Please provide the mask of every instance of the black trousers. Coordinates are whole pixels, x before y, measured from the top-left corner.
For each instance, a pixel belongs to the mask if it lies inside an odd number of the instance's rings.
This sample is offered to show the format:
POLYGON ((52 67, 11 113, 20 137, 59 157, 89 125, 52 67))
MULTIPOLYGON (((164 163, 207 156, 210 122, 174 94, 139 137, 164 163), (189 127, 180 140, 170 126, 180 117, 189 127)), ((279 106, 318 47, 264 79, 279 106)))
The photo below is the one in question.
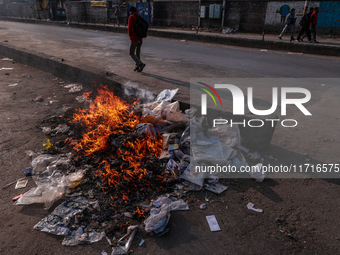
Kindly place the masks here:
POLYGON ((309 25, 307 26, 302 26, 300 31, 297 37, 297 39, 300 39, 303 34, 306 33, 308 40, 311 41, 311 32, 309 26, 309 25))
POLYGON ((142 41, 131 41, 130 48, 130 55, 132 59, 137 63, 135 64, 142 64, 142 61, 140 59, 140 55, 142 43, 142 41))

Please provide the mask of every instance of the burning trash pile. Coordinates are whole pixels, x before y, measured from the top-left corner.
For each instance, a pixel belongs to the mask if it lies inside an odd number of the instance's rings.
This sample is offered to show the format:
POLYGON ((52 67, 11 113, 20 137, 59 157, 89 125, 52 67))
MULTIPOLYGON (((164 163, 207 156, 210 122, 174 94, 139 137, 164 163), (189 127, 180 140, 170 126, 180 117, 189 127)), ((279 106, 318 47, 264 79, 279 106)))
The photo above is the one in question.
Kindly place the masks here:
MULTIPOLYGON (((171 210, 189 210, 188 204, 183 199, 188 191, 205 189, 218 194, 226 190, 227 186, 220 184, 217 176, 209 176, 208 184, 203 184, 208 175, 197 175, 192 169, 190 159, 199 160, 202 153, 207 154, 207 150, 201 151, 200 137, 204 134, 203 124, 194 119, 195 109, 189 109, 182 113, 179 107, 179 101, 171 102, 178 90, 163 90, 152 103, 140 104, 138 100, 128 103, 115 95, 106 87, 101 87, 95 97, 86 92, 81 98, 77 97, 77 101, 87 106, 80 109, 70 109, 61 117, 54 117, 40 124, 42 131, 50 137, 44 143, 45 153, 28 153, 32 158, 32 166, 26 170, 27 175, 31 175, 36 187, 16 198, 15 205, 25 205, 35 203, 44 203, 47 209, 60 199, 65 199, 50 214, 34 226, 35 229, 57 235, 65 236, 62 244, 70 246, 79 244, 96 242, 105 237, 113 247, 112 254, 126 254, 129 250, 137 229, 159 235, 166 233, 171 210), (196 136, 196 144, 191 144, 192 135, 196 136)), ((210 131, 217 137, 211 143, 210 156, 213 160, 217 158, 226 159, 229 164, 247 164, 240 151, 240 136, 238 130, 215 129, 210 131), (233 135, 226 136, 226 131, 233 135)))

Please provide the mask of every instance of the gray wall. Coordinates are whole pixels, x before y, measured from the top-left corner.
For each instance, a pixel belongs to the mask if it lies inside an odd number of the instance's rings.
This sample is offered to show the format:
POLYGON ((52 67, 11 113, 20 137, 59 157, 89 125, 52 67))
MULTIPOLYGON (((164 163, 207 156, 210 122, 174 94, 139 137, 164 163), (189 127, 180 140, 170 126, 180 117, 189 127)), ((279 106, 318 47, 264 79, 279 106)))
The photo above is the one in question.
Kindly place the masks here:
MULTIPOLYGON (((237 1, 226 1, 225 21, 224 25, 242 31, 262 31, 266 12, 266 1, 245 1, 239 0, 237 1)), ((154 20, 153 25, 158 26, 169 26, 188 27, 197 26, 198 18, 198 1, 154 1, 154 20)), ((222 4, 222 1, 202 1, 201 5, 207 6, 206 18, 201 18, 201 27, 214 28, 220 29, 221 25, 221 19, 213 19, 209 18, 209 4, 222 4)))
MULTIPOLYGON (((283 1, 275 0, 268 1, 262 0, 226 0, 225 20, 224 25, 232 28, 237 31, 261 33, 265 27, 265 32, 278 33, 285 26, 274 20, 274 22, 265 24, 266 16, 268 20, 268 12, 270 5, 281 5, 283 1)), ((199 6, 198 5, 198 0, 180 0, 176 1, 154 0, 153 5, 153 26, 192 27, 197 26, 199 6)), ((108 10, 104 7, 91 7, 90 2, 84 1, 65 1, 67 21, 76 22, 98 23, 105 24, 110 23, 117 24, 117 17, 113 15, 114 9, 108 10)), ((0 4, 0 16, 26 18, 35 18, 48 19, 49 15, 47 10, 38 11, 33 3, 13 3, 8 3, 0 4)), ((331 6, 340 6, 340 1, 331 0, 325 1, 308 1, 316 5, 323 6, 324 13, 319 12, 319 20, 324 19, 320 24, 334 24, 334 19, 337 20, 340 12, 340 7, 335 8, 331 6), (330 11, 335 13, 329 14, 330 11)), ((221 29, 221 19, 212 19, 208 18, 209 9, 207 11, 207 18, 201 19, 201 26, 217 30, 221 29)), ((337 28, 328 26, 322 27, 318 26, 318 33, 330 34, 328 33, 340 34, 340 21, 337 28)), ((122 5, 119 20, 120 25, 126 25, 126 7, 122 5)), ((209 7, 210 4, 222 4, 222 0, 202 0, 201 4, 209 7)), ((293 7, 296 6, 303 6, 305 1, 290 1, 284 2, 293 7)), ((270 14, 276 18, 277 14, 271 10, 270 14)), ((299 26, 295 27, 298 31, 299 26)))

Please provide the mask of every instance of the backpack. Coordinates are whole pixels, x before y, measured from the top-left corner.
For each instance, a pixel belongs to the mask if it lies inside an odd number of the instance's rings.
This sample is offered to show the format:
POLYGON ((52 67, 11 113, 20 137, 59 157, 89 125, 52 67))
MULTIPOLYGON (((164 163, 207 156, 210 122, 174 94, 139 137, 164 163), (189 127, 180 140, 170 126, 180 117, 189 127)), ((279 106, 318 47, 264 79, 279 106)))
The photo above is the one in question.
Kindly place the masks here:
POLYGON ((147 37, 148 26, 149 26, 147 21, 141 16, 140 15, 136 15, 137 19, 136 20, 136 25, 134 29, 135 32, 137 36, 143 38, 147 37))

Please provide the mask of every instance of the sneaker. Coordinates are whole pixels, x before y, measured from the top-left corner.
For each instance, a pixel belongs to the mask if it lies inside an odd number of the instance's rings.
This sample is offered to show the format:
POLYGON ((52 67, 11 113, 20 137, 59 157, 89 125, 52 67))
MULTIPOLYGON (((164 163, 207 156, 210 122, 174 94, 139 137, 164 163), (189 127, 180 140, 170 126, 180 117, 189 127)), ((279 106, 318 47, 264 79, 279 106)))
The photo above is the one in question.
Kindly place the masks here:
POLYGON ((282 40, 282 37, 281 36, 277 37, 281 40, 282 40))
POLYGON ((140 72, 142 72, 144 68, 146 65, 147 64, 141 63, 139 66, 137 71, 140 72))
POLYGON ((316 40, 312 41, 315 43, 320 43, 316 40))

